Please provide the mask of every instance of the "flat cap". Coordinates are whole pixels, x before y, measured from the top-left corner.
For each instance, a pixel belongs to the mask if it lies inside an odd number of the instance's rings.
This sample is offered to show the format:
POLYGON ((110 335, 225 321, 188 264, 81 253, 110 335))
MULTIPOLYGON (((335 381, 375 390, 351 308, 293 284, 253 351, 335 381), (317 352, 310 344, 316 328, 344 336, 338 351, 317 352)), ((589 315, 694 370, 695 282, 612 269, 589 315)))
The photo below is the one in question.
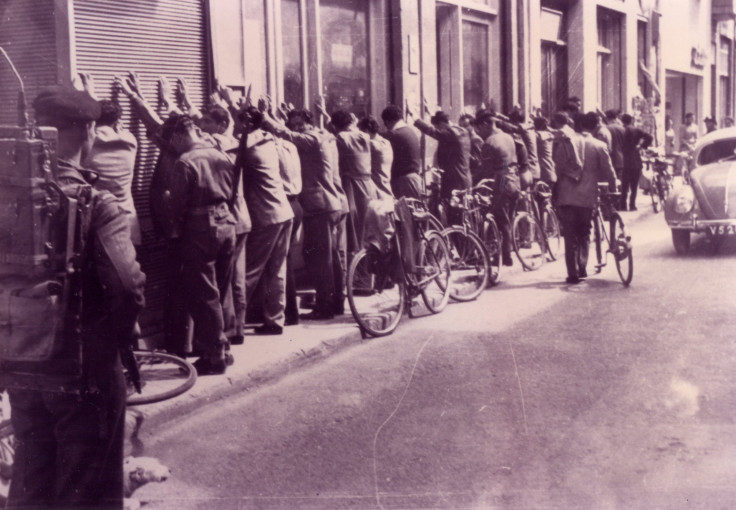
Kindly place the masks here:
POLYGON ((66 123, 81 123, 95 121, 100 117, 101 109, 99 102, 94 99, 86 92, 80 91, 71 87, 61 86, 55 86, 44 89, 40 92, 33 102, 33 107, 39 120, 50 121, 58 121, 66 123))

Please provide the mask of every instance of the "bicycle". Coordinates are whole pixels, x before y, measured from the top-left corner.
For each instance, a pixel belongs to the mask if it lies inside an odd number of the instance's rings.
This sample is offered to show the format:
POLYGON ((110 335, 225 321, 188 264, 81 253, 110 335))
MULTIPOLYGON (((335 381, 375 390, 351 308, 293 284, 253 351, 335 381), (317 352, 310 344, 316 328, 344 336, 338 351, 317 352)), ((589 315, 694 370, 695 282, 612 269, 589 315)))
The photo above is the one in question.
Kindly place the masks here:
MULTIPOLYGON (((432 228, 431 215, 420 200, 404 198, 396 202, 396 211, 393 223, 395 227, 391 236, 388 250, 384 253, 372 246, 360 250, 353 258, 348 271, 347 284, 348 303, 363 337, 388 335, 396 329, 406 308, 419 295, 431 313, 440 313, 448 303, 451 287, 450 282, 451 268, 450 253, 444 238, 440 233, 432 228)), ((413 317, 410 305, 408 314, 413 317)))
POLYGON ((0 506, 2 508, 7 498, 12 474, 13 463, 15 455, 15 442, 12 427, 10 420, 10 408, 6 392, 0 392, 0 506))
POLYGON ((551 204, 551 191, 548 185, 542 181, 538 181, 531 191, 526 190, 520 191, 520 195, 517 201, 512 226, 512 237, 513 249, 525 270, 538 270, 546 261, 548 256, 552 261, 556 260, 561 244, 561 232, 559 220, 551 204), (543 204, 541 209, 539 203, 543 204))
POLYGON ((652 206, 654 213, 658 213, 664 206, 670 191, 673 189, 673 174, 669 170, 669 166, 674 168, 675 162, 654 153, 648 153, 648 156, 642 159, 645 164, 652 170, 652 178, 649 190, 652 206))
POLYGON ((197 378, 196 369, 185 359, 164 352, 154 351, 134 350, 132 353, 138 373, 138 381, 132 370, 125 369, 127 389, 126 405, 131 406, 150 404, 173 398, 189 390, 195 383, 197 378))
POLYGON ((612 254, 615 262, 618 274, 624 286, 629 286, 633 278, 633 252, 631 238, 620 215, 614 208, 621 196, 620 192, 608 192, 608 183, 598 183, 598 195, 593 214, 594 238, 597 262, 595 267, 596 273, 600 273, 607 264, 607 254, 612 254), (609 229, 605 228, 608 221, 609 229))
POLYGON ((452 289, 450 297, 457 301, 466 302, 476 299, 487 286, 489 278, 489 257, 483 243, 478 235, 478 220, 479 208, 472 190, 453 190, 448 206, 461 212, 462 224, 447 227, 441 232, 447 241, 452 259, 451 272, 453 278, 451 283, 452 289))
POLYGON ((489 268, 489 285, 496 285, 500 279, 500 274, 502 255, 502 239, 501 234, 494 217, 492 203, 493 189, 494 179, 482 179, 473 187, 472 191, 478 207, 469 214, 469 218, 474 232, 479 236, 482 242, 488 256, 489 268))

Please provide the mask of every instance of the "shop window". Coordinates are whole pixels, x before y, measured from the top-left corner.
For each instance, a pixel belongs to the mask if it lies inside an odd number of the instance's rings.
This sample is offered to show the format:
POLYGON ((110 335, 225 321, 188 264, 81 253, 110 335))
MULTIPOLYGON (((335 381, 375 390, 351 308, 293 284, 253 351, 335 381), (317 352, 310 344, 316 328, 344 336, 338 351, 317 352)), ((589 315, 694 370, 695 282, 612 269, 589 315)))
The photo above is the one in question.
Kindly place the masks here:
POLYGON ((542 7, 540 17, 542 29, 541 34, 541 60, 542 70, 541 74, 542 80, 541 86, 542 98, 542 112, 548 117, 560 108, 566 100, 568 95, 567 82, 567 51, 564 28, 564 13, 560 11, 542 7))
POLYGON ((267 66, 265 28, 265 15, 264 2, 255 0, 219 0, 210 2, 211 25, 215 63, 215 77, 222 84, 242 90, 249 84, 253 86, 253 93, 256 97, 267 92, 267 66))
POLYGON ((367 3, 362 0, 320 0, 320 13, 323 93, 327 109, 330 113, 339 109, 351 111, 359 117, 369 113, 368 37, 367 14, 367 3))
POLYGON ((489 94, 489 25, 468 21, 463 21, 463 98, 465 110, 473 111, 482 103, 487 103, 489 94))
POLYGON ((299 108, 305 107, 304 94, 303 60, 301 31, 302 23, 300 16, 300 5, 299 0, 283 0, 281 7, 281 19, 283 58, 283 77, 284 101, 292 104, 299 108))
POLYGON ((602 110, 615 109, 622 109, 623 77, 622 59, 623 49, 623 16, 610 10, 599 7, 597 19, 598 41, 597 75, 598 79, 598 92, 597 103, 602 110))

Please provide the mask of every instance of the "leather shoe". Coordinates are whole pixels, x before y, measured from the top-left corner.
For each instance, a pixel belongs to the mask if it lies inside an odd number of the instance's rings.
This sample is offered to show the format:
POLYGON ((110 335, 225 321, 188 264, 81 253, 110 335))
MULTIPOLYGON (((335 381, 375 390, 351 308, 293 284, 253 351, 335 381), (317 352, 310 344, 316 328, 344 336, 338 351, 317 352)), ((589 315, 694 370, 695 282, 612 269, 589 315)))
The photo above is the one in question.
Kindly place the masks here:
POLYGON ((579 281, 581 281, 579 277, 568 276, 566 279, 566 283, 571 284, 576 284, 581 282, 579 281))
POLYGON ((254 332, 259 335, 281 335, 284 329, 276 324, 265 324, 254 328, 254 332))
POLYGON ((211 360, 207 358, 200 358, 192 364, 197 372, 198 376, 211 375, 220 375, 225 373, 227 367, 226 360, 211 360))
POLYGON ((233 345, 242 345, 244 342, 244 336, 242 335, 234 335, 228 339, 230 344, 233 345))
POLYGON ((295 318, 287 318, 285 321, 285 326, 299 325, 299 318, 297 317, 295 318))
POLYGON ((321 312, 314 311, 304 314, 300 314, 300 320, 329 320, 334 318, 334 314, 327 312, 321 312))

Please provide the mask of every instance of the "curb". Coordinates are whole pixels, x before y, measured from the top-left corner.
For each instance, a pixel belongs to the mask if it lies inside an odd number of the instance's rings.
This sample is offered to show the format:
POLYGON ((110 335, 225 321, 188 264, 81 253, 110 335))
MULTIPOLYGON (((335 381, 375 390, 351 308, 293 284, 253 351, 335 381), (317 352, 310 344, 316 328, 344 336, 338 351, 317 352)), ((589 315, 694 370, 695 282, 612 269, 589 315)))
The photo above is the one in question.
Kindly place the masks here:
MULTIPOLYGON (((194 412, 200 407, 276 381, 299 369, 305 368, 318 361, 333 355, 348 347, 372 340, 363 338, 348 311, 341 319, 322 323, 306 323, 285 328, 283 335, 278 337, 247 335, 243 346, 232 346, 235 362, 224 375, 199 377, 193 388, 178 397, 153 404, 128 407, 128 414, 143 420, 143 436, 152 436, 156 429, 178 418, 194 412), (259 351, 262 346, 271 351, 262 361, 256 361, 249 355, 259 351), (294 336, 300 337, 295 344, 294 336)), ((647 206, 642 205, 637 211, 624 212, 623 220, 628 224, 637 223, 651 211, 647 206)), ((502 267, 500 285, 510 276, 524 271, 520 263, 516 261, 512 267, 502 267)), ((126 434, 126 450, 135 449, 140 440, 135 430, 132 435, 126 434)))

